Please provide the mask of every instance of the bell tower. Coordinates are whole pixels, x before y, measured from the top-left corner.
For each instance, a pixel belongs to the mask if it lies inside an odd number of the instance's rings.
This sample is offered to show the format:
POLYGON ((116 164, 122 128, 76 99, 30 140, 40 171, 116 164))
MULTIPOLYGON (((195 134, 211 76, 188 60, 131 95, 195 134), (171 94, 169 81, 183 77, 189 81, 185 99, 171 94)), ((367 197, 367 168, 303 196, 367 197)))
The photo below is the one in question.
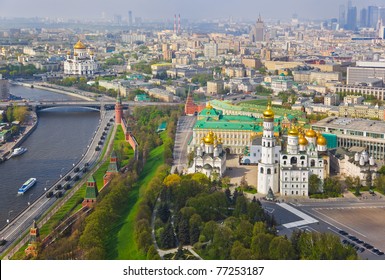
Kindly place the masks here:
POLYGON ((258 193, 264 194, 268 194, 270 188, 274 193, 279 192, 278 171, 278 158, 275 157, 276 149, 276 140, 274 134, 274 113, 271 107, 271 102, 269 101, 267 108, 263 113, 263 130, 261 155, 261 159, 258 165, 258 193))

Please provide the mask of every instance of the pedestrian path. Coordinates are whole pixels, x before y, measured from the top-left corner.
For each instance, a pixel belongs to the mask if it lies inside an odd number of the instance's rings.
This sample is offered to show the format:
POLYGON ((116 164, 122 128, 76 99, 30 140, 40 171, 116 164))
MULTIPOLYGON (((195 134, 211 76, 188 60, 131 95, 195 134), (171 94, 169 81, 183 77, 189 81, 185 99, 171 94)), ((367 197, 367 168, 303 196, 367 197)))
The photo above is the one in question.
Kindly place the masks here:
POLYGON ((302 226, 315 223, 318 223, 318 220, 315 219, 299 210, 285 203, 276 204, 288 211, 301 218, 303 219, 295 222, 288 223, 281 225, 284 226, 286 228, 290 228, 302 226))

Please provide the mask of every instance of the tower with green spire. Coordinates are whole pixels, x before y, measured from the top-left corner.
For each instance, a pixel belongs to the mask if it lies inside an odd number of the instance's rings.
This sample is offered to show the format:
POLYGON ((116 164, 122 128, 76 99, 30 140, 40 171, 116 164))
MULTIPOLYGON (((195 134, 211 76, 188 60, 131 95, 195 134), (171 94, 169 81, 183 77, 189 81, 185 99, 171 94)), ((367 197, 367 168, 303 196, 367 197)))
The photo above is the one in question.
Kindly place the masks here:
POLYGON ((96 182, 93 176, 91 175, 87 181, 86 192, 82 205, 84 206, 82 207, 92 207, 93 205, 96 201, 98 194, 98 190, 96 182))

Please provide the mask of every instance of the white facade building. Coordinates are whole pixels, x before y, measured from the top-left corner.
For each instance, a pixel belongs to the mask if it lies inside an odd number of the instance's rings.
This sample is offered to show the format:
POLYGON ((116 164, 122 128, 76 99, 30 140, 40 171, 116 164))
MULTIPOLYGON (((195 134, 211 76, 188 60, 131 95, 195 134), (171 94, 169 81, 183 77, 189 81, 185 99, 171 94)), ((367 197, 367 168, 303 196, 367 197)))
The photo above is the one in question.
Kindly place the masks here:
MULTIPOLYGON (((257 158, 260 156, 260 160, 258 164, 258 193, 264 194, 268 194, 270 188, 273 193, 280 193, 284 196, 309 196, 309 177, 314 174, 318 176, 322 182, 329 174, 329 157, 327 151, 327 142, 325 137, 311 129, 304 134, 300 133, 296 127, 291 127, 287 134, 287 140, 283 136, 280 142, 284 143, 280 148, 274 135, 274 113, 269 104, 267 109, 263 112, 264 117, 262 143, 261 152, 259 156, 257 153, 251 154, 255 150, 250 148, 250 154, 257 158)), ((253 163, 256 159, 250 159, 253 163)))
POLYGON ((87 52, 86 46, 79 40, 74 46, 73 54, 70 52, 67 53, 67 58, 64 64, 64 74, 69 75, 76 75, 83 76, 94 75, 98 68, 98 64, 95 60, 94 52, 87 52))
POLYGON ((226 170, 226 153, 223 149, 222 144, 222 139, 217 137, 211 130, 206 136, 207 137, 202 138, 200 146, 195 147, 195 156, 193 160, 192 166, 188 168, 188 173, 202 173, 209 177, 217 174, 220 178, 226 170))

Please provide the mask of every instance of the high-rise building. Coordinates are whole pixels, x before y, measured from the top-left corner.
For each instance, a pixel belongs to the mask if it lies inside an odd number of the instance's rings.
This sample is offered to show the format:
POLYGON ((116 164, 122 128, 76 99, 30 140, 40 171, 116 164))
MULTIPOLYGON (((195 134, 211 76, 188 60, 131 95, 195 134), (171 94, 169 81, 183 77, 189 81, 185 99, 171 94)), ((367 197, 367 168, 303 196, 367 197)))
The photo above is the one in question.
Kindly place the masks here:
POLYGON ((342 28, 345 26, 346 22, 346 14, 345 7, 344 5, 340 5, 339 8, 339 18, 338 22, 341 29, 342 28))
POLYGON ((261 16, 260 15, 256 23, 251 29, 249 36, 251 42, 263 42, 265 39, 265 28, 264 23, 261 18, 261 16))
POLYGON ((347 13, 347 18, 346 29, 349 30, 356 30, 357 28, 357 8, 354 6, 350 7, 349 6, 347 13))
POLYGON ((133 24, 132 11, 129 11, 128 14, 128 21, 130 28, 133 24))
POLYGON ((218 44, 214 43, 209 43, 204 45, 204 56, 207 58, 214 58, 218 56, 218 44))
POLYGON ((359 26, 361 27, 365 27, 369 26, 366 24, 368 24, 367 19, 368 12, 366 8, 362 8, 364 9, 361 9, 360 13, 359 26))
POLYGON ((379 15, 379 8, 376 6, 368 6, 368 27, 375 28, 377 24, 379 15))

